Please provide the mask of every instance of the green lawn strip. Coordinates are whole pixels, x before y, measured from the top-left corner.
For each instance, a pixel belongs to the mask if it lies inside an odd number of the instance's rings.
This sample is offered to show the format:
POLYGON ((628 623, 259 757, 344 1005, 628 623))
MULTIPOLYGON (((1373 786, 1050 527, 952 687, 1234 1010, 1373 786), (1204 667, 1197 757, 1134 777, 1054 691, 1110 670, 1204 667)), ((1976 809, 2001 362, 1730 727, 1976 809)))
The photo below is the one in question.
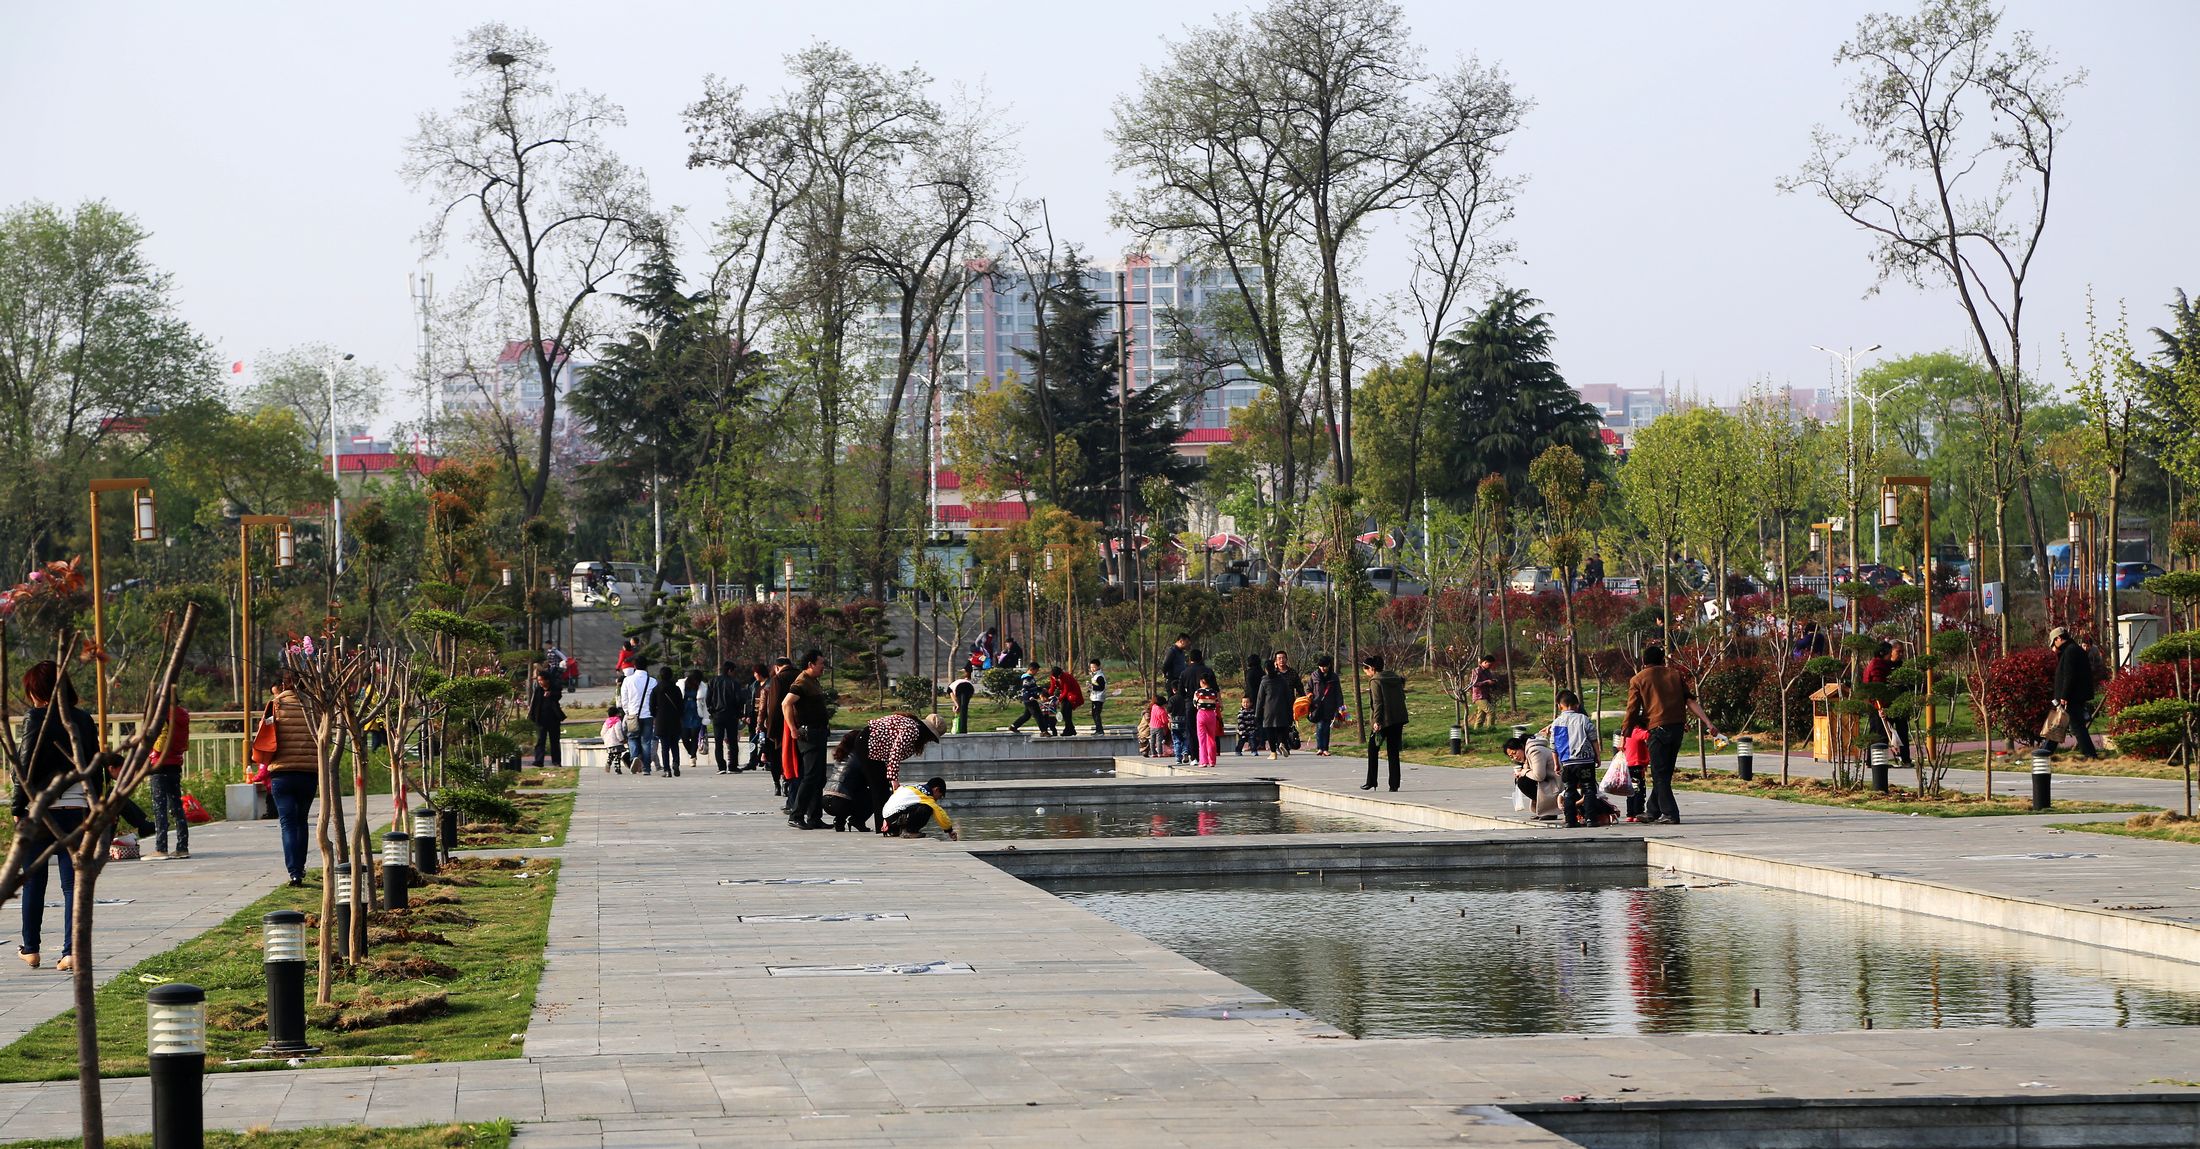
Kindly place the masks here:
MULTIPOLYGON (((1840 791, 1822 779, 1798 778, 1784 785, 1775 777, 1759 776, 1746 784, 1729 772, 1713 771, 1707 779, 1690 770, 1675 776, 1675 788, 1687 791, 1717 793, 1898 814, 1916 814, 1939 817, 1961 817, 2034 814, 2028 799, 1996 796, 1990 800, 1977 794, 1948 791, 1936 798, 1924 798, 1909 788, 1891 785, 1888 796, 1877 796, 1867 789, 1840 791)), ((2156 810, 2144 804, 2057 800, 2049 812, 2069 814, 2114 813, 2156 810)))
MULTIPOLYGON (((309 1040, 323 1047, 322 1057, 373 1059, 403 1055, 420 1062, 517 1058, 522 1047, 510 1037, 527 1029, 540 977, 558 863, 552 859, 460 859, 411 892, 412 909, 403 914, 407 928, 430 935, 401 943, 384 940, 369 951, 369 978, 338 977, 332 995, 348 1017, 442 993, 447 1002, 416 1019, 347 1030, 337 1029, 329 1008, 310 1005, 315 980, 308 968, 309 1040)), ((204 934, 125 970, 98 992, 102 1076, 120 1077, 146 1074, 146 992, 161 979, 199 985, 208 995, 208 1070, 286 1069, 280 1060, 228 1066, 224 1060, 247 1058, 266 1040, 260 930, 264 914, 283 908, 318 913, 317 875, 310 875, 307 887, 280 887, 204 934)), ((0 1051, 0 1082, 63 1080, 75 1077, 74 1010, 48 1020, 0 1051)), ((389 928, 378 913, 375 931, 389 928)))
POLYGON ((491 822, 469 823, 461 827, 458 848, 464 850, 491 850, 548 848, 565 844, 575 802, 576 794, 538 794, 514 790, 506 794, 521 811, 520 821, 509 826, 491 822))
POLYGON ((2200 821, 2167 811, 2158 811, 2139 815, 2121 822, 2057 823, 2054 828, 2101 834, 2194 844, 2200 844, 2200 821))
POLYGON ((569 789, 577 786, 578 768, 574 766, 522 770, 516 779, 515 786, 521 789, 569 789))
MULTIPOLYGON (((515 1135, 512 1123, 503 1119, 490 1122, 386 1128, 359 1126, 328 1126, 296 1129, 241 1132, 208 1129, 204 1132, 205 1149, 507 1149, 515 1135)), ((76 1149, 83 1144, 80 1138, 11 1141, 0 1144, 0 1149, 76 1149)), ((153 1140, 149 1134, 109 1135, 105 1143, 112 1149, 150 1149, 153 1140)))

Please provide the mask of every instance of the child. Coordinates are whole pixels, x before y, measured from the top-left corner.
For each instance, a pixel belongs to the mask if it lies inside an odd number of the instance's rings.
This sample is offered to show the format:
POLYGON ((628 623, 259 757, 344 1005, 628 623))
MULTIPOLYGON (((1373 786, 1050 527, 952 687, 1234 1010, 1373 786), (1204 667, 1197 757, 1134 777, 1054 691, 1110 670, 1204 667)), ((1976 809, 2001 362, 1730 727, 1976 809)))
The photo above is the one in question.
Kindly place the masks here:
POLYGON ((1173 752, 1173 740, 1171 736, 1171 720, 1164 698, 1156 693, 1150 699, 1147 715, 1148 735, 1148 755, 1152 757, 1169 757, 1173 752))
POLYGON ((1233 753, 1237 756, 1243 756, 1248 746, 1255 745, 1260 732, 1258 720, 1250 700, 1241 698, 1241 705, 1236 717, 1236 736, 1233 753))
POLYGON ((602 726, 600 736, 606 751, 605 772, 623 773, 626 759, 625 734, 621 708, 615 705, 607 708, 606 717, 602 726))

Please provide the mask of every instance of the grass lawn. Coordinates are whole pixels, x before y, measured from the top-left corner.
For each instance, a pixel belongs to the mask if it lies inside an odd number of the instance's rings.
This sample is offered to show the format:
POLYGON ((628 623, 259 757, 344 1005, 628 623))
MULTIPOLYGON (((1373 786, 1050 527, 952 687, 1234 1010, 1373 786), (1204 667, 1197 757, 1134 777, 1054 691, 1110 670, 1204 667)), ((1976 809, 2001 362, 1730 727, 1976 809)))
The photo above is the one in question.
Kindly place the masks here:
POLYGON ((2055 824, 2058 829, 2158 840, 2200 844, 2200 821, 2170 811, 2157 811, 2137 815, 2123 822, 2067 823, 2055 824))
MULTIPOLYGON (((420 1062, 519 1058, 522 1046, 509 1038, 527 1028, 540 977, 558 863, 550 859, 458 859, 411 893, 411 908, 402 915, 376 914, 375 932, 391 928, 398 916, 419 936, 402 943, 386 940, 372 946, 366 966, 333 984, 334 1007, 312 1005, 313 973, 308 972, 309 1036, 327 1058, 375 1059, 403 1055, 420 1062), (418 1012, 412 1020, 387 1021, 392 1011, 418 1012)), ((208 994, 208 1070, 287 1069, 280 1060, 225 1066, 224 1059, 247 1059, 266 1040, 264 975, 259 948, 262 917, 278 908, 318 913, 318 885, 278 888, 205 934, 123 971, 97 993, 103 1077, 137 1076, 146 1073, 146 991, 160 980, 200 985, 208 994)), ((75 1078, 74 1010, 45 1021, 0 1051, 0 1081, 66 1080, 75 1078)))
MULTIPOLYGON (((2029 799, 1996 796, 1990 800, 1978 794, 1947 792, 1936 798, 1926 797, 1909 788, 1893 785, 1886 796, 1875 795, 1869 788, 1842 791, 1820 778, 1797 778, 1784 786, 1777 778, 1760 775, 1747 784, 1729 772, 1714 770, 1707 779, 1687 770, 1675 774, 1675 787, 1685 791, 1720 793, 1899 814, 1916 814, 1940 817, 1960 817, 2032 814, 2029 799)), ((2059 800, 2051 806, 2051 813, 2108 813, 2152 810, 2156 808, 2138 804, 2059 800)))
POLYGON ((521 810, 521 821, 509 826, 491 822, 465 824, 460 828, 458 849, 466 850, 487 849, 491 850, 545 848, 565 845, 575 801, 576 794, 538 794, 514 790, 507 795, 521 810))
POLYGON ((551 789, 568 789, 577 786, 578 768, 573 766, 522 770, 516 780, 516 786, 522 788, 551 789))
MULTIPOLYGON (((505 1149, 513 1139, 513 1125, 507 1120, 478 1123, 385 1128, 338 1126, 242 1132, 207 1130, 204 1135, 206 1149, 505 1149)), ((13 1141, 0 1144, 0 1149, 75 1149, 83 1143, 78 1138, 13 1141)), ((149 1134, 110 1136, 105 1140, 110 1149, 149 1149, 153 1142, 149 1134)))

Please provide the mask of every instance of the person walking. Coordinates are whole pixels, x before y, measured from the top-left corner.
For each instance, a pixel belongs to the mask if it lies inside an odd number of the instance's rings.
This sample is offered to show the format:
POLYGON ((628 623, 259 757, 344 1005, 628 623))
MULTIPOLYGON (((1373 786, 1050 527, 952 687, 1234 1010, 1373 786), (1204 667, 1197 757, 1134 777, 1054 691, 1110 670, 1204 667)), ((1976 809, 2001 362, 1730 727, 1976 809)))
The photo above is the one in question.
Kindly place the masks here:
POLYGON ((673 777, 680 775, 684 702, 678 681, 668 667, 652 678, 649 720, 659 764, 658 776, 673 777))
POLYGON ((760 731, 757 761, 773 780, 775 796, 784 796, 786 808, 791 812, 794 796, 793 790, 784 784, 789 775, 786 764, 788 754, 787 727, 783 710, 783 700, 797 673, 789 659, 782 657, 775 660, 759 694, 756 718, 760 731))
MULTIPOLYGON (((16 779, 11 805, 24 858, 33 857, 81 826, 89 814, 92 787, 104 786, 104 772, 93 771, 92 781, 71 784, 45 808, 42 821, 30 818, 33 800, 91 764, 98 751, 94 722, 78 703, 72 684, 50 659, 33 665, 21 679, 28 705, 21 744, 25 770, 16 779)), ((32 969, 41 965, 42 928, 51 861, 59 862, 63 912, 61 954, 56 968, 73 970, 74 860, 67 848, 59 848, 51 858, 24 873, 18 899, 21 911, 20 959, 32 969)))
POLYGON ((955 716, 953 722, 952 732, 958 735, 969 733, 969 709, 977 688, 972 676, 972 668, 966 665, 962 670, 960 676, 949 688, 955 716))
POLYGON ((527 701, 528 720, 537 729, 533 757, 537 769, 547 765, 555 767, 561 764, 562 727, 566 714, 561 704, 562 692, 555 673, 545 664, 538 664, 529 686, 527 701))
POLYGON ((630 764, 634 773, 644 775, 652 773, 654 740, 650 711, 654 682, 648 672, 646 658, 625 667, 619 690, 619 702, 626 730, 630 764))
POLYGON ((1189 634, 1180 632, 1174 639, 1165 656, 1160 672, 1162 691, 1170 717, 1168 733, 1176 763, 1180 765, 1190 759, 1194 734, 1194 718, 1189 694, 1184 685, 1184 673, 1188 664, 1189 634))
POLYGON ((1273 656, 1273 662, 1259 680, 1255 701, 1262 739, 1272 760, 1288 756, 1295 731, 1295 706, 1305 687, 1298 671, 1290 666, 1287 652, 1278 650, 1273 656))
POLYGON ((1023 713, 1011 722, 1009 729, 1014 733, 1020 733, 1025 722, 1037 723, 1043 735, 1047 725, 1041 711, 1040 702, 1042 693, 1034 675, 1026 669, 1020 676, 1016 688, 1017 696, 1023 707, 1023 713))
POLYGON ((1186 654, 1186 660, 1177 683, 1184 699, 1188 736, 1195 759, 1199 765, 1210 767, 1216 763, 1222 726, 1219 704, 1219 682, 1212 669, 1205 664, 1202 651, 1192 647, 1186 654))
POLYGON ((276 744, 272 760, 267 763, 269 793, 278 819, 281 848, 290 886, 301 886, 306 862, 310 811, 317 795, 320 767, 315 748, 315 734, 302 697, 295 689, 295 674, 287 669, 278 676, 264 720, 275 724, 276 744))
POLYGON ((1261 683, 1266 674, 1266 663, 1259 654, 1247 654, 1242 673, 1241 700, 1244 704, 1254 709, 1256 715, 1254 743, 1250 748, 1256 754, 1265 746, 1265 733, 1258 718, 1261 683))
POLYGON ((1469 692, 1472 707, 1471 730, 1495 728, 1497 724, 1495 705, 1499 682, 1495 669, 1496 657, 1485 652, 1479 659, 1470 679, 1469 692))
POLYGON ((707 686, 707 701, 714 765, 718 774, 736 773, 740 766, 740 727, 741 701, 748 687, 738 672, 737 663, 726 659, 707 686), (727 760, 730 743, 732 760, 727 760))
POLYGON ((1395 671, 1387 670, 1381 654, 1372 654, 1363 659, 1363 674, 1372 682, 1370 716, 1372 720, 1367 750, 1367 779, 1361 790, 1374 790, 1378 781, 1378 749, 1387 747, 1389 792, 1397 792, 1401 784, 1400 756, 1404 729, 1408 720, 1404 677, 1395 671))
POLYGON ((688 761, 699 765, 702 735, 705 723, 704 708, 704 695, 706 691, 706 682, 700 668, 690 668, 682 684, 681 737, 688 761))
POLYGON ((1667 665, 1665 649, 1653 644, 1643 649, 1643 667, 1630 679, 1622 729, 1624 735, 1646 727, 1651 788, 1642 820, 1643 824, 1677 824, 1681 821, 1671 781, 1685 735, 1686 718, 1693 713, 1707 733, 1717 735, 1716 728, 1699 703, 1684 671, 1667 665))
POLYGON ((1308 717, 1314 725, 1317 756, 1331 756, 1330 743, 1333 724, 1344 707, 1340 681, 1335 671, 1333 657, 1326 654, 1317 657, 1315 670, 1306 683, 1309 703, 1308 717))
POLYGON ((154 765, 148 776, 154 826, 154 854, 156 858, 181 860, 190 858, 188 823, 182 805, 183 786, 181 776, 191 732, 191 713, 180 704, 172 704, 154 760, 154 765), (169 847, 171 824, 174 830, 175 851, 171 854, 169 847))
POLYGON ((800 829, 823 829, 822 799, 826 781, 826 760, 830 715, 821 678, 826 664, 822 651, 812 648, 802 657, 802 668, 791 684, 782 703, 782 711, 796 741, 799 765, 795 780, 799 788, 788 823, 800 829))
POLYGON ((1088 659, 1088 691, 1087 698, 1090 707, 1091 723, 1091 732, 1095 735, 1103 734, 1102 709, 1106 697, 1107 681, 1100 658, 1088 659))
MULTIPOLYGON (((2089 731, 2090 706, 2095 690, 2095 678, 2090 655, 2066 627, 2057 626, 2050 631, 2049 642, 2057 657, 2052 683, 2053 704, 2064 707, 2075 748, 2082 758, 2090 761, 2100 757, 2089 731)), ((2059 740, 2043 743, 2043 748, 2053 751, 2059 744, 2059 740)))

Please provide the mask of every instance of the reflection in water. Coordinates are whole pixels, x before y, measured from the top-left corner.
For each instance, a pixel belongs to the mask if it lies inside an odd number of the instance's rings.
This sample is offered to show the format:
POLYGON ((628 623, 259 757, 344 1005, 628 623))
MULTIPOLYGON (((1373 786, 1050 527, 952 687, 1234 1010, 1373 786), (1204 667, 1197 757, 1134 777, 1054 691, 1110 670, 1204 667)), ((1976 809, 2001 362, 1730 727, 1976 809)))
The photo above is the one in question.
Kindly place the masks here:
POLYGON ((1388 831, 1414 828, 1402 824, 1312 810, 1270 802, 1239 802, 1222 804, 1176 803, 1105 805, 1078 807, 1047 806, 1015 811, 981 810, 954 813, 956 828, 967 839, 1132 837, 1388 831))
POLYGON ((2200 1025, 2200 967, 1757 887, 1643 888, 1641 871, 1571 870, 1533 887, 1521 870, 1457 876, 1295 875, 1232 877, 1198 888, 1181 879, 1052 879, 1039 885, 1246 984, 1356 1035, 1370 1037, 1765 1031, 1820 1032, 1875 1028, 2200 1025))

